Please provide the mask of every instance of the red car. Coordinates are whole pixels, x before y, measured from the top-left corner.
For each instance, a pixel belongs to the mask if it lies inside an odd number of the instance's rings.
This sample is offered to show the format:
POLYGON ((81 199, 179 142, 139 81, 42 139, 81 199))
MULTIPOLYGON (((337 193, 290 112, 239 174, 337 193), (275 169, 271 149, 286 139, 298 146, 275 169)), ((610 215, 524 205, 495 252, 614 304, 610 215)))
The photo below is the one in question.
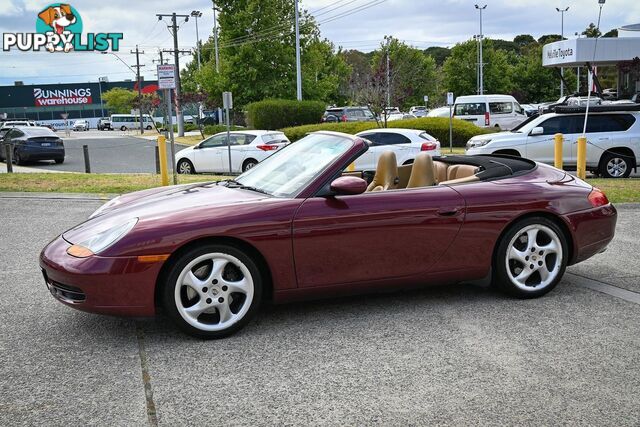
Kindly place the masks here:
POLYGON ((604 250, 615 234, 616 210, 601 191, 558 169, 521 158, 505 156, 449 156, 432 159, 426 152, 418 155, 412 165, 397 166, 393 152, 382 153, 376 171, 349 172, 349 165, 366 151, 369 144, 356 136, 320 131, 293 143, 233 180, 150 189, 117 197, 98 209, 91 218, 53 240, 41 253, 40 265, 51 294, 62 303, 81 310, 112 315, 150 316, 161 307, 186 333, 215 339, 231 334, 247 324, 264 300, 287 301, 487 279, 513 296, 527 298, 545 295, 560 281, 566 266, 586 259, 604 250))

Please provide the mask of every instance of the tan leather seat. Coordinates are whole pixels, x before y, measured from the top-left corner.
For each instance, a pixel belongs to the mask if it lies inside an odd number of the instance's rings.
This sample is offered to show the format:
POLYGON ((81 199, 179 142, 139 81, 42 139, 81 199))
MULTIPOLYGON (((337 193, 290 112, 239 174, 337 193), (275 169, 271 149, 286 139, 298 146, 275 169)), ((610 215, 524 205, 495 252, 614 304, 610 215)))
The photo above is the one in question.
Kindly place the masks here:
POLYGON ((449 166, 447 163, 439 161, 433 161, 435 172, 436 181, 438 182, 442 182, 447 180, 447 170, 449 166))
POLYGON ((402 188, 406 188, 411 174, 413 164, 406 164, 408 165, 404 165, 398 166, 398 170, 399 182, 397 188, 402 189, 402 188))
POLYGON ((432 186, 436 184, 436 181, 434 163, 432 157, 427 153, 419 153, 414 160, 412 169, 411 170, 411 174, 408 182, 406 188, 414 188, 432 186))
POLYGON ((447 181, 456 180, 461 178, 465 178, 469 177, 474 176, 477 171, 477 167, 471 165, 461 164, 456 164, 448 167, 447 172, 447 181))
POLYGON ((393 189, 396 189, 399 181, 397 162, 395 153, 390 151, 385 151, 380 155, 374 177, 367 189, 368 192, 373 191, 381 191, 393 189))

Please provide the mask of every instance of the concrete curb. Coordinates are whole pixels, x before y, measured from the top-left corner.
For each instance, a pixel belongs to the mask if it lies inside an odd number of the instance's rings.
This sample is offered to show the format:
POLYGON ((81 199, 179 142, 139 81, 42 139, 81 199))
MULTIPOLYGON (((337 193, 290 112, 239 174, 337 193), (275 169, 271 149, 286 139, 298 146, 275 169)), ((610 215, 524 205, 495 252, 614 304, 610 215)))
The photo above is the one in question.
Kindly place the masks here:
POLYGON ((45 193, 41 192, 0 192, 0 199, 31 199, 54 200, 102 201, 106 201, 118 196, 120 194, 114 193, 53 193, 49 192, 45 193))

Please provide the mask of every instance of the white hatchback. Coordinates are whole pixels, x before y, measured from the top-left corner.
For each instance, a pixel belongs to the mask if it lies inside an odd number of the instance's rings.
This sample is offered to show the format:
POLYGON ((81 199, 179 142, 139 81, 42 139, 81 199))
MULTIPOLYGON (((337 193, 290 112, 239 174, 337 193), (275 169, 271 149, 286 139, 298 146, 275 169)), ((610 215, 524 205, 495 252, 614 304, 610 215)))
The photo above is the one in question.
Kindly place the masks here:
POLYGON ((360 132, 355 135, 371 142, 370 146, 366 153, 358 158, 355 162, 355 170, 376 170, 379 155, 386 151, 392 151, 395 153, 398 165, 411 164, 414 160, 416 155, 422 151, 426 151, 433 156, 440 156, 440 142, 435 138, 423 130, 396 128, 380 128, 360 132))
MULTIPOLYGON (((290 142, 284 133, 275 131, 257 130, 235 131, 230 133, 231 168, 232 173, 239 173, 248 170, 271 155, 277 150, 290 142)), ((196 145, 180 151, 175 155, 176 169, 180 174, 207 173, 229 173, 229 150, 227 146, 227 132, 222 132, 205 139, 196 145)))

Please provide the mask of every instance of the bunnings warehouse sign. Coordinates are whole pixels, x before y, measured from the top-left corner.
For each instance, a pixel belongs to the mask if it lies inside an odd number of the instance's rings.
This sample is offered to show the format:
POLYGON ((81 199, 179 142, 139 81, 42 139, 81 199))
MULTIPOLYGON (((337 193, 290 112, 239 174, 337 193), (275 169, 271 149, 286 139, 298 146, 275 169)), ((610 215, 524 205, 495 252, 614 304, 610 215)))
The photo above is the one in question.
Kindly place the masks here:
POLYGON ((92 104, 91 90, 89 87, 69 89, 46 89, 35 87, 33 90, 33 94, 35 106, 83 105, 92 104))

